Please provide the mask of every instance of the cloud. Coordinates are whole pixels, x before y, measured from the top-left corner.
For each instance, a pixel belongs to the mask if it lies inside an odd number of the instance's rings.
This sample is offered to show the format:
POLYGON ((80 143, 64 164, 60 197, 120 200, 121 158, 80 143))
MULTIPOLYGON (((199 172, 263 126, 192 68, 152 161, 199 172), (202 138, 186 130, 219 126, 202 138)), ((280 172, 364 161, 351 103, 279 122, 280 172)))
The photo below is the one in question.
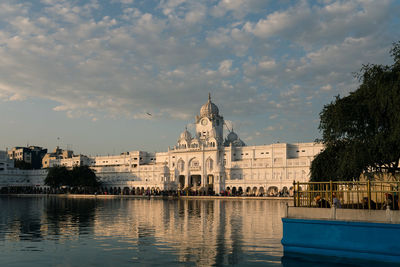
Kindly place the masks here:
POLYGON ((278 114, 273 114, 269 116, 269 119, 273 120, 271 119, 276 119, 278 116, 278 114))
POLYGON ((289 40, 310 49, 316 44, 325 44, 339 40, 350 36, 356 38, 370 34, 384 28, 390 18, 394 13, 389 10, 392 5, 392 1, 334 1, 325 5, 311 4, 302 0, 301 2, 284 10, 279 10, 271 13, 255 22, 249 21, 244 24, 243 29, 251 33, 260 38, 265 39, 279 37, 279 38, 289 40))
POLYGON ((247 22, 244 26, 245 30, 252 33, 258 37, 264 38, 268 38, 275 35, 279 33, 284 34, 290 30, 300 25, 309 24, 313 20, 313 16, 311 16, 311 10, 303 4, 300 6, 294 7, 282 12, 278 11, 268 15, 265 19, 261 19, 256 23, 247 22))
POLYGON ((211 8, 211 14, 216 17, 222 17, 231 12, 234 18, 242 18, 249 14, 262 12, 270 5, 269 1, 261 0, 222 0, 215 6, 211 8))
MULTIPOLYGON (((312 4, 303 1, 298 4, 283 3, 277 8, 269 1, 229 1, 207 2, 175 0, 163 1, 155 8, 145 1, 115 1, 108 6, 98 0, 83 3, 67 1, 41 1, 36 7, 25 1, 14 2, 10 0, 0 3, 0 95, 1 99, 16 100, 35 98, 50 100, 54 111, 63 112, 71 118, 85 116, 91 119, 101 120, 104 116, 134 119, 149 119, 144 115, 147 111, 153 114, 153 119, 166 119, 189 120, 206 100, 208 91, 212 90, 213 97, 226 117, 253 120, 260 114, 270 118, 297 117, 310 111, 309 104, 329 102, 329 97, 338 93, 347 92, 357 86, 357 82, 353 80, 352 73, 368 62, 388 63, 388 50, 392 41, 387 37, 393 35, 392 29, 396 28, 395 9, 390 1, 353 1, 312 4)), ((312 110, 316 115, 320 110, 312 110)))
POLYGON ((332 86, 329 84, 326 85, 321 87, 321 90, 324 91, 328 91, 332 90, 332 86))

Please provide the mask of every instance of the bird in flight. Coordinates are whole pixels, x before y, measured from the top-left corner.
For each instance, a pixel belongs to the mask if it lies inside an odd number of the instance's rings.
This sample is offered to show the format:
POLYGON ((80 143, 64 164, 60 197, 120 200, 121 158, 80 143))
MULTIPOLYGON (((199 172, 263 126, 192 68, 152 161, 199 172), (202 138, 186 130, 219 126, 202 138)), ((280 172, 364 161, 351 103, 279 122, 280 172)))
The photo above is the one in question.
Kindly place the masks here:
POLYGON ((152 116, 152 114, 148 112, 146 112, 147 115, 152 116))

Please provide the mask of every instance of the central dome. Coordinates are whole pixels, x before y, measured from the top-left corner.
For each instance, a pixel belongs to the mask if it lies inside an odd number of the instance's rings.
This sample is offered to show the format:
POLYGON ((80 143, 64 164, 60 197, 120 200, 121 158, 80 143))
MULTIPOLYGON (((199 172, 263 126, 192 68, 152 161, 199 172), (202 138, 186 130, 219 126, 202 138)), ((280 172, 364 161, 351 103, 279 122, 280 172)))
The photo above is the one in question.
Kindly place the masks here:
POLYGON ((208 102, 201 107, 200 112, 200 116, 203 117, 217 116, 219 113, 218 107, 213 103, 211 101, 211 97, 209 92, 209 95, 208 102))

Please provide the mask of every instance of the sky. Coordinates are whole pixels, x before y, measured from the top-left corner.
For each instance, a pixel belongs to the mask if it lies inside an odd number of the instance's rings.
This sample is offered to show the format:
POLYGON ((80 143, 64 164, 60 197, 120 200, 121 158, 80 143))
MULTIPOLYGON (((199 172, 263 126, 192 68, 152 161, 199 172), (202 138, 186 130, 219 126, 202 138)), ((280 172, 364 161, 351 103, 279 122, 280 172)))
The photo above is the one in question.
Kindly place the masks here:
POLYGON ((164 151, 175 145, 180 133, 187 127, 193 133, 195 116, 207 101, 209 92, 227 122, 247 145, 259 145, 280 142, 311 142, 321 136, 318 128, 320 111, 338 95, 345 96, 356 89, 360 82, 354 76, 365 63, 393 64, 389 52, 393 42, 400 41, 400 2, 395 0, 315 1, 227 0, 163 0, 159 1, 143 0, 1 0, 0 6, 0 151, 16 146, 37 145, 53 150, 56 145, 87 155, 106 155, 135 150, 164 151))

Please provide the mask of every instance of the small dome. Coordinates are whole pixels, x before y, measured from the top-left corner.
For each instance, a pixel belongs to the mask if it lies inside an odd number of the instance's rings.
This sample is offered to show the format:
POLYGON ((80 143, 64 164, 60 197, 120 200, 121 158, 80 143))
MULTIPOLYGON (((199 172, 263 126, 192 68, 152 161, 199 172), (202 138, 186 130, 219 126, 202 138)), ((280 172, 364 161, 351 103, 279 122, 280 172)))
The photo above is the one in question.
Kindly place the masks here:
POLYGON ((232 145, 237 147, 246 146, 244 142, 240 139, 236 133, 232 130, 228 135, 225 140, 224 145, 225 146, 230 146, 232 143, 232 145))
POLYGON ((200 117, 205 117, 216 116, 219 114, 219 110, 217 106, 213 103, 211 101, 211 97, 209 93, 209 95, 208 102, 201 107, 200 112, 200 117))
POLYGON ((186 128, 185 131, 181 133, 180 138, 180 140, 184 139, 185 140, 191 140, 192 138, 192 137, 189 131, 188 132, 186 128))
POLYGON ((238 136, 235 132, 231 131, 227 136, 227 137, 226 139, 230 142, 232 142, 238 139, 238 136))

